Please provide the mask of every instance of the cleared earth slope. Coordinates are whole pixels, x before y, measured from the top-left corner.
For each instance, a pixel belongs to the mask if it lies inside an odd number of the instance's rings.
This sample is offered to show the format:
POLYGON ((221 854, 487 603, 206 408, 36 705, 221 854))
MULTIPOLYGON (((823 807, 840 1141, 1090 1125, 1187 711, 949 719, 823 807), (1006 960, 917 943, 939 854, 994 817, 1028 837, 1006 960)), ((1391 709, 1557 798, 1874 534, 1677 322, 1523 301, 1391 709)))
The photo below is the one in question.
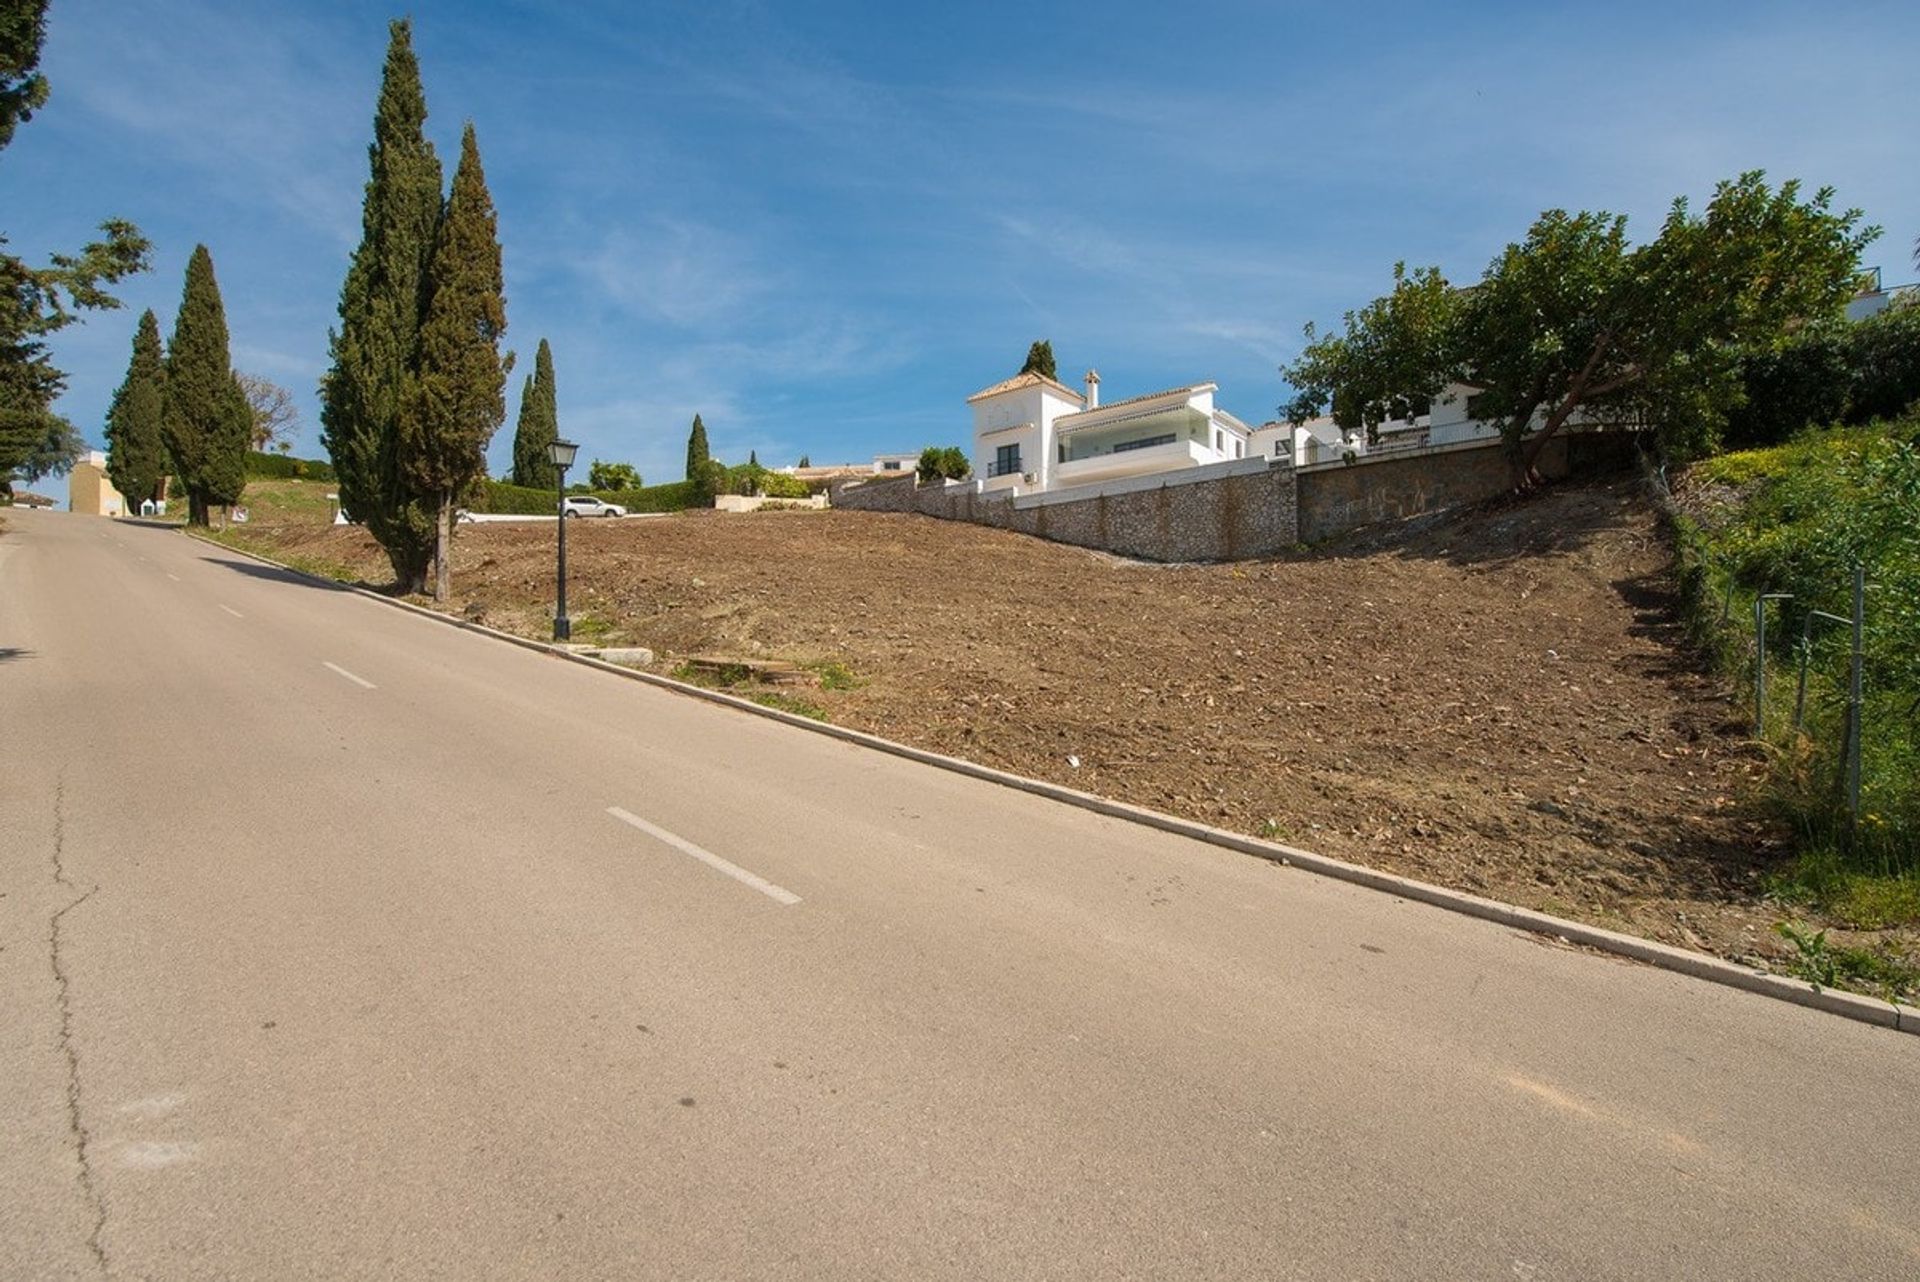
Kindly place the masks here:
MULTIPOLYGON (((1149 566, 984 528, 908 516, 846 512, 679 516, 570 526, 571 600, 577 637, 652 646, 667 670, 689 654, 719 654, 841 666, 804 699, 836 723, 1403 873, 1741 959, 1780 956, 1771 924, 1790 914, 1763 897, 1764 874, 1785 837, 1746 801, 1760 764, 1726 695, 1681 646, 1668 574, 1672 557, 1635 482, 1621 478, 1392 530, 1287 559, 1224 565, 1149 566)), ((456 544, 454 609, 530 636, 547 635, 553 568, 552 525, 464 527, 456 544)), ((385 562, 361 530, 291 525, 249 527, 254 546, 382 582, 385 562)))

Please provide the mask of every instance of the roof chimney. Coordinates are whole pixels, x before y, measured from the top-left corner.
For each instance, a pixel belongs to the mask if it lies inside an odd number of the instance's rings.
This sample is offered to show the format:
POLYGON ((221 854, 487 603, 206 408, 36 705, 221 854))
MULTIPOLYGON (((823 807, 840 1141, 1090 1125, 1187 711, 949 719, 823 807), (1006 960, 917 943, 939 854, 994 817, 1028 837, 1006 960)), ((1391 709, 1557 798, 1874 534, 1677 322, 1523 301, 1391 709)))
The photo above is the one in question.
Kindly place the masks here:
POLYGON ((1096 408, 1099 403, 1099 387, 1100 379, 1096 370, 1089 369, 1084 376, 1085 394, 1085 408, 1089 410, 1096 408))

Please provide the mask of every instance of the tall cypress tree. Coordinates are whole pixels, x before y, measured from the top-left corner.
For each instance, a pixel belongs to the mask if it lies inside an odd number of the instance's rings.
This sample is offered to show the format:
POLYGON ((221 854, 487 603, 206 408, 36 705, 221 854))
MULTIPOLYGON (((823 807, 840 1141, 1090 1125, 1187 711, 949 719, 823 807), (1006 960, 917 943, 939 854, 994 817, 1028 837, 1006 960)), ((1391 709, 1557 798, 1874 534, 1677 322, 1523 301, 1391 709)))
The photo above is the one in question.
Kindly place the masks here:
POLYGON ((470 121, 464 129, 460 156, 445 212, 437 230, 429 271, 425 315, 419 331, 419 365, 401 421, 401 472, 404 481, 419 493, 432 496, 436 519, 434 597, 445 602, 449 586, 448 556, 455 502, 485 471, 485 449, 504 417, 504 382, 513 360, 500 356, 499 341, 506 328, 505 303, 495 212, 486 184, 474 129, 470 121))
POLYGON ((400 422, 408 379, 417 362, 424 289, 435 229, 442 212, 440 163, 423 133, 426 107, 407 19, 393 21, 369 153, 370 171, 363 207, 363 239, 351 260, 341 294, 339 330, 330 335, 332 365, 322 384, 322 439, 337 471, 342 508, 367 527, 388 553, 400 591, 421 591, 434 542, 436 512, 404 484, 399 465, 400 422))
POLYGON ((697 412, 693 420, 687 449, 686 478, 690 481, 698 481, 704 476, 707 464, 711 458, 706 431, 700 416, 697 412))
POLYGON ((244 469, 252 417, 230 366, 228 329, 210 254, 204 245, 197 245, 189 261, 182 300, 166 357, 161 423, 163 440, 179 471, 189 496, 189 520, 198 525, 207 525, 210 506, 237 502, 245 483, 244 469))
POLYGON ((1057 379, 1057 367, 1050 340, 1036 340, 1030 346, 1029 352, 1020 371, 1022 375, 1031 371, 1049 379, 1057 379))
POLYGON ((516 485, 546 489, 556 489, 557 477, 549 456, 549 446, 558 437, 555 377, 549 344, 543 336, 537 348, 534 373, 524 383, 513 446, 513 480, 516 485))
POLYGON ((115 487, 124 495, 136 513, 143 501, 158 497, 159 485, 168 468, 161 428, 164 390, 164 355, 156 316, 150 308, 141 315, 132 344, 132 354, 126 378, 115 393, 106 419, 108 473, 115 487))

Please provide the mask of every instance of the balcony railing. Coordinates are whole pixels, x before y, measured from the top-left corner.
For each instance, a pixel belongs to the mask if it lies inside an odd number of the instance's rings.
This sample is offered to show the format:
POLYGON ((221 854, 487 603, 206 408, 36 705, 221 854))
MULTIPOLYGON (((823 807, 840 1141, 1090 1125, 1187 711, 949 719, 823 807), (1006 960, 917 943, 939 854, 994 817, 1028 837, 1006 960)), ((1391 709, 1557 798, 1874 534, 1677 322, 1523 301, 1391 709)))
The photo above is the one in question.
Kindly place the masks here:
POLYGON ((995 461, 988 466, 987 475, 989 479, 1001 476, 1023 473, 1021 458, 1017 455, 1010 460, 1004 461, 995 461))

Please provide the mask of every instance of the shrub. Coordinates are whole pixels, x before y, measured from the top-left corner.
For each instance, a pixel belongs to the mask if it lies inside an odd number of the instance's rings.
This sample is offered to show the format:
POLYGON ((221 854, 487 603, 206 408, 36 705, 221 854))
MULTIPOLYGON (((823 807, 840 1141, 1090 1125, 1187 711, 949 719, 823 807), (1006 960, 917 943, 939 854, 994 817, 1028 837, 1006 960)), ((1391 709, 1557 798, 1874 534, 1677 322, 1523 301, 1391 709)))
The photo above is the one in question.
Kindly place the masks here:
MULTIPOLYGON (((558 500, 553 491, 513 485, 509 482, 486 480, 471 498, 469 505, 476 511, 494 514, 551 515, 556 511, 558 500)), ((685 481, 621 491, 597 491, 595 496, 624 507, 631 513, 677 512, 694 505, 693 485, 685 481)))
POLYGON ((936 447, 930 446, 923 450, 918 463, 918 477, 921 483, 930 483, 936 480, 963 480, 971 474, 971 465, 964 451, 958 447, 936 447))
POLYGON ((1779 350, 1745 354, 1739 364, 1746 402, 1729 416, 1723 439, 1731 448, 1780 444, 1813 425, 1833 423, 1860 424, 1899 417, 1920 398, 1920 307, 1891 307, 1863 321, 1823 326, 1807 331, 1779 350))
POLYGON ((1792 594, 1776 604, 1768 647, 1774 694, 1759 736, 1774 743, 1774 797, 1814 845, 1843 845, 1856 870, 1920 876, 1920 613, 1920 418, 1890 424, 1811 431, 1773 449, 1726 456, 1701 466, 1708 478, 1746 485, 1743 502, 1679 542, 1684 589, 1712 648, 1744 676, 1751 674, 1751 648, 1734 644, 1741 633, 1751 637, 1752 602, 1758 592, 1792 594), (1849 829, 1839 788, 1850 642, 1847 627, 1816 621, 1808 634, 1808 693, 1804 730, 1790 726, 1803 623, 1810 609, 1850 616, 1853 566, 1864 565, 1867 581, 1862 727, 1862 816, 1857 832, 1849 829))
POLYGON ((246 461, 246 474, 249 478, 264 479, 306 479, 331 482, 336 480, 337 476, 331 464, 324 460, 308 460, 262 451, 249 451, 246 461))
POLYGON ((796 477, 777 472, 764 472, 760 478, 760 492, 768 498, 777 499, 806 499, 810 493, 808 485, 796 477))
POLYGON ((553 515, 557 509, 558 499, 554 492, 546 489, 519 486, 503 481, 485 480, 470 498, 469 505, 473 510, 493 514, 538 515, 553 515))

